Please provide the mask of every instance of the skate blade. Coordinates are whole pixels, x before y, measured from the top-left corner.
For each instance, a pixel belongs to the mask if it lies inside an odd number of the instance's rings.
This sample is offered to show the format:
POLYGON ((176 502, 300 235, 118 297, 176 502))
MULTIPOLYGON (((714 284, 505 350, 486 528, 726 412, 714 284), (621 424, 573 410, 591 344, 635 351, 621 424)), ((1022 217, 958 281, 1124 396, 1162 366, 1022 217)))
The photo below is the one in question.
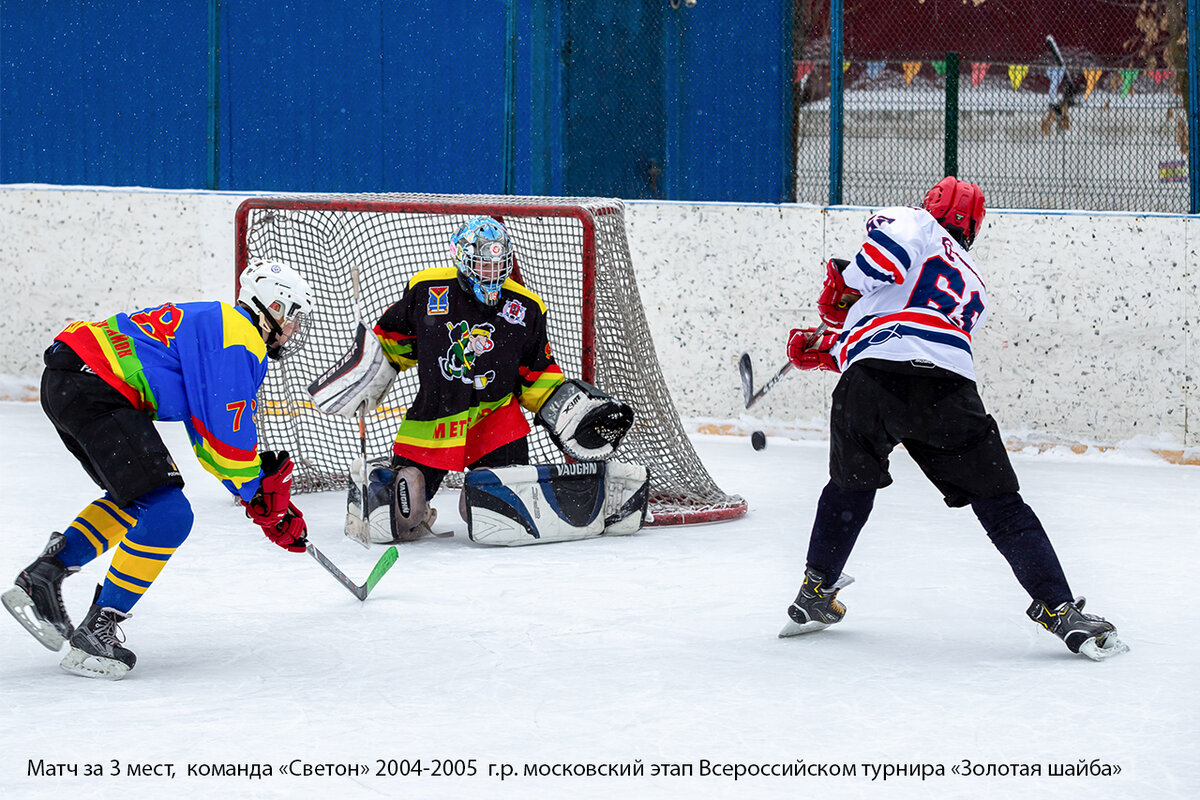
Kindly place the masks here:
POLYGON ((1128 652, 1130 648, 1113 632, 1100 641, 1098 637, 1093 637, 1087 640, 1080 646, 1079 653, 1094 661, 1100 661, 1128 652))
POLYGON ((61 650, 66 640, 55 627, 47 623, 38 616, 33 602, 27 593, 19 587, 15 586, 0 595, 0 601, 14 618, 47 649, 57 652, 61 650))
POLYGON ((121 680, 130 670, 129 666, 118 660, 91 655, 77 648, 72 647, 60 663, 60 668, 69 673, 83 677, 107 680, 121 680))
POLYGON ((790 638, 796 636, 819 631, 829 627, 831 624, 816 621, 812 621, 802 624, 790 619, 778 633, 778 638, 790 638))

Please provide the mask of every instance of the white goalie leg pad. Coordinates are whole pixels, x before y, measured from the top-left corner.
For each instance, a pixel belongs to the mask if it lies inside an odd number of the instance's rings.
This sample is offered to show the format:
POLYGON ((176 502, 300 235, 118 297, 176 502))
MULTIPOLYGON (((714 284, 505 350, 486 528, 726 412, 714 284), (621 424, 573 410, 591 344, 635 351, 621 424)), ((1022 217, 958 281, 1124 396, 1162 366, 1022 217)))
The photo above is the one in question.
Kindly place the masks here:
POLYGON ((394 474, 389 465, 391 459, 385 457, 369 460, 364 468, 368 471, 366 504, 364 509, 362 486, 363 461, 359 459, 352 464, 349 489, 347 499, 346 536, 367 547, 373 543, 389 543, 393 541, 392 508, 394 474))
POLYGON ((469 536, 474 542, 491 545, 513 546, 590 538, 606 534, 621 535, 635 532, 644 522, 648 488, 644 468, 620 464, 612 484, 608 481, 609 465, 601 461, 560 465, 524 466, 472 470, 466 477, 463 493, 469 536))
POLYGON ((645 466, 609 460, 606 464, 604 513, 605 517, 604 535, 630 535, 641 529, 648 520, 649 472, 645 466))
POLYGON ((324 373, 309 385, 308 391, 319 411, 353 419, 361 405, 369 412, 378 407, 398 373, 397 369, 387 360, 377 337, 360 322, 356 330, 354 341, 349 351, 324 373))

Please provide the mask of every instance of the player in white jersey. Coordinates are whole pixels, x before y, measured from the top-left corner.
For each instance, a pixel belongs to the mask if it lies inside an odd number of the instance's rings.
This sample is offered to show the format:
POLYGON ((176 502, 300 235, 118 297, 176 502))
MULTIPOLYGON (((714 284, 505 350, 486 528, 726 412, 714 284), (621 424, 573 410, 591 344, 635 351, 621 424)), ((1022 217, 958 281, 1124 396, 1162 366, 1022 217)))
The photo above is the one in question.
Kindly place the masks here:
POLYGON ((808 549, 804 581, 780 636, 786 637, 822 629, 841 620, 846 610, 836 593, 853 580, 842 570, 872 509, 876 491, 891 484, 887 458, 900 442, 952 508, 969 505, 1033 602, 1026 614, 1064 640, 1070 650, 1097 660, 1126 651, 1111 622, 1083 612, 1084 598, 1074 598, 1055 552, 1035 512, 1021 499, 1018 482, 994 419, 986 411, 976 389, 971 344, 986 317, 986 289, 968 252, 985 214, 983 192, 975 185, 947 176, 927 193, 922 207, 885 208, 868 219, 866 239, 852 261, 830 260, 818 306, 827 330, 793 329, 786 348, 794 366, 842 373, 832 396, 830 478, 820 497, 808 549))

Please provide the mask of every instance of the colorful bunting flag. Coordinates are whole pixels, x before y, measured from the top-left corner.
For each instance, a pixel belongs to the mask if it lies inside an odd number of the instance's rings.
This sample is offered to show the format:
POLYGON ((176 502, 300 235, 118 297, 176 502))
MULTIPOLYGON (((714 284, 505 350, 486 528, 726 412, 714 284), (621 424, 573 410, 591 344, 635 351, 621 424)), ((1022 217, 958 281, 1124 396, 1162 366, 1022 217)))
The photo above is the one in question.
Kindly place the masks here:
POLYGON ((947 63, 944 59, 940 61, 932 61, 931 64, 936 73, 940 76, 945 74, 947 69, 947 63))
POLYGON ((1165 80, 1173 76, 1173 70, 1152 70, 1147 73, 1156 84, 1160 84, 1165 80))
POLYGON ((1050 85, 1048 94, 1053 97, 1057 96, 1059 88, 1065 74, 1065 69, 1062 67, 1047 67, 1046 72, 1050 85))
POLYGON ((1138 70, 1134 69, 1120 70, 1122 83, 1121 96, 1126 96, 1130 94, 1132 90, 1133 84, 1137 76, 1138 70))
POLYGON ((1187 162, 1183 160, 1169 161, 1159 162, 1159 181, 1165 183, 1182 182, 1187 180, 1187 162))
POLYGON ((1102 74, 1102 70, 1096 69, 1084 70, 1084 75, 1086 83, 1086 88, 1084 96, 1084 100, 1088 98, 1096 86, 1098 81, 1102 74))
POLYGON ((985 62, 975 62, 971 64, 971 81, 973 86, 979 86, 991 65, 985 62))
POLYGON ((866 64, 866 73, 868 78, 872 80, 878 78, 885 68, 886 62, 884 61, 881 60, 877 61, 868 61, 866 64))
POLYGON ((1017 91, 1029 71, 1029 65, 1008 65, 1008 75, 1014 91, 1017 91))
POLYGON ((795 69, 796 69, 794 81, 796 83, 801 83, 804 79, 812 70, 814 66, 814 62, 808 61, 799 61, 795 62, 795 69))
POLYGON ((904 62, 902 64, 906 85, 911 85, 911 82, 918 73, 922 65, 922 62, 904 62))

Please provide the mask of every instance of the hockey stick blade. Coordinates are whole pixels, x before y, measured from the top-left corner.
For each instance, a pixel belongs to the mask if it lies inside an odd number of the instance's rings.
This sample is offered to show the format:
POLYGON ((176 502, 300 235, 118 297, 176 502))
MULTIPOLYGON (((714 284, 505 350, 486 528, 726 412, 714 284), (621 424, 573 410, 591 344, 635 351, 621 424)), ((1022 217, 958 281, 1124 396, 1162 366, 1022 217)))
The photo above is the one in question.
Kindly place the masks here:
POLYGON ((753 391, 753 382, 752 365, 750 357, 748 353, 742 353, 738 362, 738 368, 743 390, 745 407, 749 408, 752 403, 753 391))
POLYGON ((748 409, 756 403, 780 381, 794 367, 790 361, 785 363, 767 383, 756 392, 749 396, 746 402, 746 408, 748 409))
POLYGON ((364 601, 383 576, 388 572, 398 559, 398 552, 395 546, 389 546, 375 565, 364 584, 358 585, 350 579, 314 545, 309 543, 306 550, 321 566, 361 601, 364 601))
MULTIPOLYGON (((743 353, 739 360, 738 365, 744 393, 745 408, 749 409, 756 403, 793 369, 794 365, 789 361, 783 365, 767 383, 756 392, 753 391, 753 379, 751 359, 748 353, 743 353)), ((809 344, 818 340, 828 327, 823 321, 814 330, 808 340, 809 344)))

